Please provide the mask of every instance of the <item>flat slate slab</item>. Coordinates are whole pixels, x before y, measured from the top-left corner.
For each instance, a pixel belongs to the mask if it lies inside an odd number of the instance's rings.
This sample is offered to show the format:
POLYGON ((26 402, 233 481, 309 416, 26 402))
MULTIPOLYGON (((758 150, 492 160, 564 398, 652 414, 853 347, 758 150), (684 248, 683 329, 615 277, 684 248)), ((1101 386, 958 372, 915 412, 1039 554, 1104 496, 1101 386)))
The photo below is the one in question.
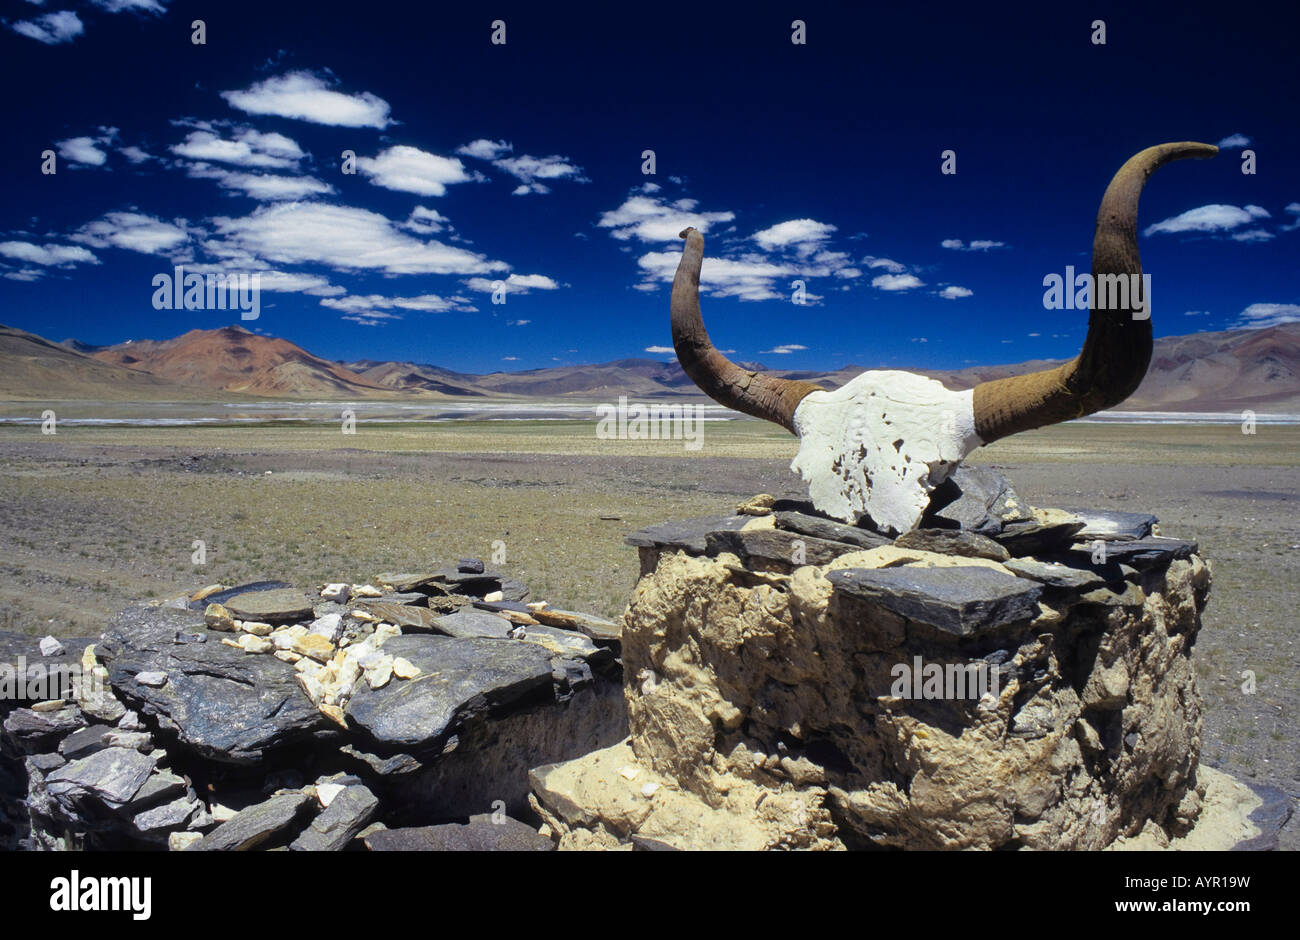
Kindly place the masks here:
POLYGON ((1152 514, 1089 509, 1067 508, 1066 511, 1073 513, 1083 519, 1085 526, 1075 534, 1077 540, 1094 539, 1112 540, 1117 539, 1143 539, 1150 535, 1153 527, 1159 520, 1152 514))
POLYGON ((705 554, 707 547, 707 536, 712 532, 737 530, 753 520, 752 516, 741 515, 701 517, 652 525, 627 535, 624 540, 626 544, 636 547, 656 547, 662 550, 682 550, 695 555, 705 554))
POLYGON ((1039 555, 1067 544, 1085 526, 1082 520, 1042 522, 1035 518, 1005 523, 1001 531, 992 537, 1005 547, 1012 556, 1024 556, 1039 555))
POLYGON ((361 784, 347 787, 335 796, 328 806, 290 846, 293 851, 342 851, 370 822, 379 810, 379 801, 369 789, 361 784))
POLYGON ((251 592, 286 589, 292 586, 286 582, 271 580, 265 580, 236 586, 206 596, 199 600, 190 602, 187 606, 193 610, 205 610, 208 604, 215 603, 225 605, 232 598, 251 592))
POLYGON ((1081 568, 1029 558, 1015 558, 1003 562, 1004 566, 1020 577, 1035 580, 1051 587, 1082 591, 1102 585, 1105 580, 1099 572, 1091 568, 1081 568))
POLYGON ((924 623, 956 636, 969 636, 1012 622, 1029 619, 1037 614, 1037 601, 1043 590, 1038 584, 984 567, 908 567, 884 569, 846 569, 830 572, 827 577, 838 591, 878 605, 910 620, 924 623))
POLYGON ((375 831, 364 838, 367 846, 371 851, 555 851, 555 844, 526 824, 507 817, 495 823, 490 815, 471 816, 468 824, 449 824, 375 831))
POLYGON ((157 758, 130 748, 109 747, 78 760, 72 761, 50 774, 46 781, 47 792, 56 797, 72 798, 87 794, 95 796, 110 807, 119 807, 131 801, 154 770, 157 758))
POLYGON ((755 529, 739 531, 729 530, 710 532, 706 538, 706 553, 713 558, 724 552, 732 553, 742 560, 755 559, 795 567, 806 565, 824 565, 844 554, 861 550, 854 545, 817 538, 800 533, 776 529, 755 529))
POLYGON ((312 799, 305 793, 292 792, 275 796, 265 802, 247 807, 214 829, 201 840, 190 847, 189 851, 244 851, 251 850, 292 825, 305 811, 312 799))
POLYGON ((507 638, 513 626, 511 622, 498 615, 477 610, 467 609, 435 618, 433 622, 433 628, 451 637, 484 637, 502 639, 507 638))
POLYGON ((244 764, 257 762, 265 752, 332 726, 300 689, 293 666, 269 655, 251 655, 216 642, 176 644, 174 636, 204 630, 200 612, 167 608, 131 607, 115 616, 96 651, 109 670, 109 682, 116 692, 177 733, 183 744, 216 761, 244 764), (168 681, 157 687, 136 682, 137 674, 163 672, 168 681))
POLYGON ((394 657, 403 657, 421 669, 421 674, 412 680, 394 680, 378 690, 361 683, 346 708, 348 718, 379 742, 388 747, 418 749, 440 743, 467 719, 507 709, 514 702, 542 689, 551 690, 552 654, 538 645, 506 639, 444 637, 430 634, 394 637, 385 643, 383 652, 394 657))
POLYGON ((899 536, 894 543, 897 547, 928 551, 940 554, 985 558, 997 561, 1005 561, 1011 557, 1007 549, 995 540, 977 533, 963 530, 926 528, 912 530, 899 536))
POLYGON ((1029 520, 1034 517, 1028 503, 1020 499, 1007 479, 995 470, 962 464, 932 492, 930 503, 922 518, 921 526, 929 528, 961 529, 992 537, 1000 533, 1005 525, 1012 522, 1029 520))
POLYGON ((437 613, 426 606, 417 606, 377 600, 358 604, 384 621, 405 628, 428 630, 436 629, 437 613))
MULTIPOLYGON (((1108 564, 1125 564, 1143 570, 1160 565, 1167 565, 1175 559, 1185 559, 1199 550, 1195 541, 1155 536, 1145 538, 1126 541, 1115 541, 1103 540, 1105 547, 1105 559, 1108 564)), ((1090 565, 1093 553, 1092 542, 1085 543, 1076 541, 1065 553, 1067 558, 1090 565)))
POLYGON ((290 588, 285 588, 242 593, 230 598, 223 605, 239 619, 273 623, 300 620, 312 617, 314 601, 300 591, 290 588))
POLYGON ((870 549, 891 543, 890 539, 876 532, 816 516, 794 511, 779 511, 774 513, 777 528, 829 541, 845 543, 860 549, 870 549))

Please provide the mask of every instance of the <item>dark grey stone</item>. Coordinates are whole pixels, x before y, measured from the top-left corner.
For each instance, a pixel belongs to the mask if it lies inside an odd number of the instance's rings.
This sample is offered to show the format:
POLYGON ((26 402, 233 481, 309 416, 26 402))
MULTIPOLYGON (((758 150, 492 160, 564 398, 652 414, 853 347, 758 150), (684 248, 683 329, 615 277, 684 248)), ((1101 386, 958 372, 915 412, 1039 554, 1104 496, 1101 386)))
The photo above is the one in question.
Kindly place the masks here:
POLYGON ((1028 581, 983 567, 934 567, 936 568, 848 569, 830 572, 827 577, 838 591, 878 605, 906 618, 958 636, 968 636, 1009 623, 1032 618, 1037 612, 1036 602, 1042 591, 1041 587, 1028 581))
POLYGON ((376 740, 387 746, 419 749, 440 743, 459 725, 470 718, 502 711, 522 698, 551 688, 551 655, 536 645, 508 640, 446 637, 435 635, 405 635, 388 640, 383 649, 388 655, 405 658, 422 670, 413 680, 394 680, 378 690, 361 684, 350 700, 346 710, 349 718, 376 740))
POLYGON ((331 725, 300 689, 293 666, 268 655, 250 655, 219 643, 175 646, 170 640, 175 631, 203 622, 198 612, 136 606, 123 611, 113 620, 98 651, 107 666, 114 690, 138 709, 157 718, 161 726, 177 733, 181 743, 214 760, 244 764, 257 762, 265 752, 304 739, 331 725), (136 673, 158 670, 167 674, 169 682, 156 689, 135 682, 136 673))
POLYGON ((375 600, 360 603, 359 605, 384 621, 395 624, 400 627, 418 630, 436 630, 437 614, 426 606, 420 607, 375 600))
POLYGON ((202 804, 185 796, 139 813, 135 816, 133 821, 136 829, 144 834, 163 833, 184 828, 202 804))
POLYGON ((380 756, 361 750, 350 744, 345 744, 340 747, 341 752, 364 763, 381 776, 396 776, 412 772, 419 769, 423 766, 419 760, 408 754, 400 753, 388 756, 380 756))
POLYGON ((526 601, 531 595, 529 587, 521 582, 510 580, 503 580, 500 589, 504 601, 522 602, 526 601))
POLYGON ((521 602, 509 601, 486 601, 481 600, 473 602, 473 607, 486 612, 507 611, 525 614, 529 613, 527 606, 521 602))
POLYGON ((58 753, 42 753, 26 757, 27 767, 42 774, 46 774, 66 764, 68 760, 58 753))
POLYGON ((456 823, 432 826, 393 829, 377 831, 365 837, 366 846, 373 851, 555 851, 555 844, 549 839, 542 836, 531 827, 509 817, 499 817, 502 822, 494 823, 490 815, 472 816, 467 824, 456 823))
MULTIPOLYGON (((1198 544, 1193 541, 1155 536, 1128 541, 1104 541, 1106 564, 1122 563, 1139 570, 1145 570, 1159 566, 1166 566, 1175 559, 1185 559, 1198 550, 1198 544)), ((1077 542, 1068 549, 1068 555, 1090 565, 1094 547, 1091 543, 1077 542)))
POLYGON ((962 464, 941 484, 933 491, 929 505, 921 520, 920 527, 931 528, 962 529, 991 537, 1001 532, 1004 525, 1009 522, 1029 520, 1033 518, 1032 510, 1018 495, 1004 476, 993 469, 962 464))
POLYGON ((46 788, 51 795, 64 801, 90 795, 113 807, 124 805, 134 798, 156 766, 156 758, 132 749, 111 747, 96 752, 82 759, 70 762, 49 775, 46 780, 46 788))
POLYGON ((3 727, 23 748, 27 753, 48 750, 54 746, 55 739, 87 726, 87 721, 77 706, 70 705, 53 712, 36 712, 27 708, 17 708, 4 719, 3 727))
POLYGON ((674 521, 650 526, 627 535, 624 540, 626 544, 637 547, 655 547, 665 551, 681 550, 698 555, 706 551, 708 534, 712 532, 737 530, 752 521, 753 517, 741 515, 700 517, 682 521, 674 521))
POLYGON ((1044 523, 1034 519, 1006 522, 1003 526, 1002 531, 992 537, 1004 546, 1011 555, 1020 557, 1047 553, 1069 543, 1071 539, 1084 525, 1083 520, 1044 523))
POLYGON ((914 529, 899 536, 895 543, 896 547, 928 551, 941 554, 992 559, 996 561, 1005 561, 1011 557, 1007 549, 992 539, 974 532, 948 529, 914 529))
POLYGON ((706 539, 707 554, 712 557, 724 552, 732 553, 746 563, 756 560, 791 568, 807 565, 823 565, 846 553, 862 550, 857 547, 843 542, 835 542, 790 531, 775 529, 756 529, 745 531, 721 531, 709 533, 706 539))
POLYGON ((189 791, 184 778, 165 770, 156 770, 144 783, 132 799, 132 805, 140 810, 167 800, 175 799, 189 791))
POLYGON ((1246 784, 1263 802, 1251 812, 1248 818, 1262 831, 1256 836, 1243 840, 1232 847, 1231 851, 1275 851, 1278 847, 1278 835, 1292 815, 1293 807, 1291 799, 1285 792, 1274 787, 1253 783, 1249 781, 1239 781, 1246 784))
POLYGON ((481 559, 475 558, 470 558, 466 559, 460 559, 457 564, 457 571, 461 573, 482 574, 485 570, 485 564, 481 559))
POLYGON ((379 801, 369 789, 360 785, 347 787, 336 795, 328 807, 323 810, 290 846, 291 851, 341 851, 366 827, 378 812, 379 801))
POLYGON ((245 851, 255 848, 294 824, 314 800, 305 793, 285 793, 244 809, 227 821, 218 826, 188 850, 198 851, 245 851))
POLYGON ((477 637, 506 638, 513 627, 512 623, 504 618, 495 614, 467 609, 436 618, 434 628, 449 636, 462 638, 477 637))
POLYGON ((1150 535, 1152 528, 1158 520, 1156 516, 1150 514, 1090 509, 1069 508, 1065 511, 1071 512, 1083 519, 1085 526, 1075 535, 1078 540, 1089 539, 1118 540, 1142 539, 1150 535))
POLYGON ((105 739, 109 734, 118 731, 114 727, 106 725, 93 725, 70 734, 59 743, 58 752, 69 760, 77 760, 110 745, 105 739))
POLYGON ((1051 587, 1079 591, 1083 591, 1104 584, 1103 576, 1093 569, 1072 567, 1059 563, 1042 561, 1030 558, 1017 558, 1004 561, 1004 566, 1018 576, 1038 581, 1051 587))
POLYGON ((793 511, 781 511, 775 513, 775 523, 778 528, 829 541, 846 543, 860 549, 869 549, 890 543, 890 539, 870 530, 848 525, 821 517, 793 511))
POLYGON ((201 600, 190 602, 188 606, 193 610, 203 611, 211 603, 225 604, 229 599, 245 593, 260 591, 285 589, 292 586, 288 583, 280 581, 265 580, 237 586, 209 595, 201 600))

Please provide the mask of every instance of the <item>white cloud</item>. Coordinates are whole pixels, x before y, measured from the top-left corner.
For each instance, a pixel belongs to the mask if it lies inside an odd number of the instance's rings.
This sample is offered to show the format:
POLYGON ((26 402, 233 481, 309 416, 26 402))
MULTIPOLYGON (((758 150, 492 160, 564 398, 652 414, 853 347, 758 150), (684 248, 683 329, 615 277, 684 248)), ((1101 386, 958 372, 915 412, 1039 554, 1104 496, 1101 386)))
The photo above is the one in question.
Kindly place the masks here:
POLYGON ((503 356, 501 361, 505 361, 512 362, 519 361, 519 357, 515 356, 503 356))
POLYGON ((1221 149, 1234 149, 1243 148, 1249 146, 1251 142, 1251 138, 1239 133, 1235 133, 1219 141, 1217 146, 1221 149))
POLYGON ((179 156, 197 161, 220 162, 246 167, 283 169, 295 167, 305 154, 294 140, 277 133, 264 133, 248 127, 236 128, 232 139, 225 139, 210 130, 204 129, 191 132, 185 141, 170 148, 171 152, 179 156))
POLYGON ((166 12, 165 7, 159 0, 90 0, 94 5, 111 13, 117 13, 130 10, 137 10, 162 14, 166 12))
POLYGON ((1208 232, 1227 231, 1263 218, 1270 218, 1270 214, 1260 206, 1248 205, 1243 208, 1221 204, 1212 204, 1195 208, 1147 227, 1143 233, 1145 237, 1157 233, 1208 232))
POLYGON ((863 258, 862 263, 873 269, 882 268, 891 273, 901 273, 905 271, 907 267, 900 263, 888 258, 871 256, 870 255, 863 258))
POLYGON ((973 240, 967 244, 961 239, 945 239, 940 243, 943 248, 960 251, 986 251, 996 248, 1006 247, 1006 243, 994 240, 973 240))
POLYGON ((1201 316, 1210 315, 1210 311, 1185 311, 1184 316, 1201 316))
POLYGON ((693 227, 706 234, 712 224, 734 221, 735 214, 729 211, 706 213, 696 211, 697 200, 681 199, 672 203, 645 195, 630 196, 619 208, 602 213, 598 227, 610 229, 613 238, 624 241, 634 238, 642 242, 675 241, 686 227, 693 227))
POLYGON ((457 148, 455 152, 459 154, 487 161, 496 160, 513 149, 512 145, 504 140, 496 141, 481 138, 457 148))
POLYGON ((485 293, 491 293, 496 290, 499 284, 504 284, 508 294, 523 295, 534 289, 545 290, 558 290, 559 284, 549 277, 542 275, 525 275, 511 274, 503 279, 492 279, 481 277, 470 278, 464 282, 469 289, 485 293))
POLYGON ((1253 229, 1229 235, 1232 240, 1243 242, 1261 242, 1271 240, 1275 237, 1272 233, 1262 229, 1253 229))
POLYGON ((1296 216, 1296 219, 1289 225, 1284 225, 1279 228, 1279 231, 1293 231, 1300 228, 1300 203, 1293 202, 1287 205, 1284 210, 1285 212, 1296 216))
MULTIPOLYGON (((784 299, 786 295, 775 288, 777 279, 793 275, 798 270, 791 265, 771 263, 760 256, 746 256, 740 259, 731 259, 707 256, 703 260, 700 283, 701 290, 717 297, 733 296, 746 301, 784 299)), ((649 252, 641 257, 638 263, 647 282, 672 280, 681 256, 680 252, 649 252)))
POLYGON ((52 45, 70 41, 84 32, 84 24, 73 11, 58 11, 38 17, 33 20, 21 21, 12 25, 12 29, 19 34, 46 44, 52 45))
POLYGON ((1266 303, 1253 303, 1241 311, 1234 325, 1238 327, 1259 328, 1274 326, 1285 323, 1300 321, 1300 305, 1294 304, 1266 303))
POLYGON ((385 128, 391 124, 389 103, 371 93, 347 94, 333 90, 321 77, 306 71, 295 71, 257 83, 244 90, 222 92, 221 96, 234 108, 252 114, 281 116, 332 126, 385 128))
POLYGON ((761 351, 761 354, 772 354, 785 355, 794 352, 807 350, 808 347, 798 344, 782 344, 769 349, 761 351))
POLYGON ((99 219, 85 225, 70 239, 96 247, 115 247, 147 254, 166 254, 187 242, 190 238, 185 221, 180 219, 169 222, 137 212, 117 211, 107 213, 99 219))
POLYGON ((511 320, 507 321, 507 326, 518 326, 520 327, 525 326, 531 323, 531 319, 518 319, 516 320, 511 320))
POLYGON ((653 345, 651 346, 645 347, 644 351, 648 353, 659 355, 664 354, 671 354, 675 353, 675 349, 673 347, 657 345, 653 345))
POLYGON ((545 194, 550 192, 549 188, 539 180, 551 180, 570 179, 577 182, 588 182, 580 168, 561 156, 536 157, 524 154, 519 156, 493 160, 493 165, 520 180, 522 184, 513 191, 513 195, 524 195, 530 193, 545 194))
POLYGON ((104 143, 103 139, 86 136, 80 136, 56 142, 56 147, 59 155, 65 159, 76 163, 94 166, 101 166, 107 161, 107 155, 105 151, 99 148, 99 144, 104 143))
POLYGON ((357 168, 375 184, 388 189, 428 196, 443 196, 447 185, 474 180, 460 160, 427 152, 411 146, 397 145, 382 151, 375 158, 359 157, 356 162, 357 168))
POLYGON ((973 291, 964 287, 954 285, 950 285, 938 292, 939 296, 946 299, 956 299, 968 297, 973 295, 973 291))
POLYGON ((0 242, 0 255, 43 266, 69 266, 81 263, 99 263, 97 258, 91 251, 79 246, 66 246, 47 243, 43 245, 17 241, 0 242))
POLYGON ((120 148, 119 152, 131 163, 137 165, 155 159, 151 154, 139 147, 132 145, 120 148))
POLYGON ((794 246, 805 252, 811 251, 837 230, 836 226, 806 218, 786 221, 755 233, 751 238, 767 251, 794 246))
POLYGON ((871 285, 875 288, 886 291, 901 291, 923 286, 923 282, 913 275, 909 274, 885 274, 872 278, 871 285))
POLYGON ((253 173, 229 170, 204 164, 194 164, 187 169, 187 175, 192 178, 214 180, 224 189, 239 191, 250 197, 261 201, 296 200, 311 196, 334 193, 333 187, 313 177, 253 173))
POLYGON ((312 203, 283 203, 259 208, 250 215, 239 218, 217 217, 213 222, 222 240, 204 246, 220 254, 242 253, 281 264, 319 263, 341 270, 377 270, 392 274, 485 274, 508 269, 508 265, 461 248, 406 235, 385 216, 360 208, 312 203))
POLYGON ((433 234, 441 231, 449 222, 448 218, 440 214, 437 210, 418 205, 413 208, 407 221, 400 226, 409 231, 424 234, 433 234))

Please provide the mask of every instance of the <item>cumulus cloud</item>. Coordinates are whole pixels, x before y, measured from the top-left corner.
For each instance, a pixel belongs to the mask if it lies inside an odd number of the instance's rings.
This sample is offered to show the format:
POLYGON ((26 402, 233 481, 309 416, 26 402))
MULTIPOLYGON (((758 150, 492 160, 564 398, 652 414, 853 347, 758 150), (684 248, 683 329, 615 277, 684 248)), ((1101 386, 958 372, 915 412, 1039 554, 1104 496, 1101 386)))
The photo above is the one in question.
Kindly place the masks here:
MULTIPOLYGON (((777 280, 791 276, 798 271, 793 265, 770 262, 761 256, 751 255, 736 259, 707 256, 703 260, 700 283, 702 291, 716 297, 734 297, 748 301, 782 299, 787 295, 777 290, 777 280)), ((680 252, 648 252, 637 261, 647 283, 671 281, 681 257, 680 252)))
POLYGON ((222 92, 221 96, 233 107, 250 114, 279 116, 333 126, 387 128, 390 123, 390 106, 386 101, 368 92, 348 94, 334 90, 322 77, 307 71, 295 71, 257 83, 244 90, 222 92))
POLYGON ((911 274, 884 274, 873 278, 871 282, 872 287, 886 291, 901 291, 924 286, 923 282, 911 274))
POLYGON ((131 145, 120 148, 119 152, 131 163, 135 165, 141 164, 150 160, 155 159, 152 155, 138 146, 131 145))
POLYGON ((1271 216, 1266 210, 1259 206, 1248 205, 1243 208, 1221 204, 1211 204, 1188 210, 1178 215, 1150 225, 1143 232, 1144 236, 1160 233, 1204 232, 1208 233, 1225 232, 1271 216))
POLYGON ((997 248, 1006 247, 1006 243, 994 240, 976 240, 966 243, 961 239, 950 238, 941 241, 941 247, 952 250, 963 251, 987 251, 997 248))
POLYGON ((218 217, 212 221, 220 238, 205 245, 211 251, 226 255, 242 253, 279 264, 317 263, 341 270, 374 270, 392 274, 486 274, 509 269, 507 263, 434 240, 421 240, 405 233, 385 216, 361 208, 313 203, 281 203, 256 209, 251 215, 239 218, 218 217))
POLYGON ((808 347, 798 344, 781 344, 769 349, 761 351, 761 354, 771 354, 784 355, 799 351, 807 350, 808 347))
POLYGON ((757 232, 751 238, 767 251, 792 247, 806 253, 814 250, 836 230, 836 226, 816 221, 809 218, 804 218, 783 222, 757 232))
POLYGON ((464 282, 469 289, 484 293, 491 293, 496 290, 498 286, 504 284, 508 294, 522 295, 527 293, 531 290, 558 290, 559 284, 551 278, 543 275, 527 275, 511 274, 503 279, 493 279, 478 277, 468 279, 464 282))
POLYGON ((459 159, 430 153, 412 146, 398 145, 386 149, 373 158, 359 157, 356 162, 357 169, 375 184, 388 189, 426 196, 441 196, 445 194, 447 185, 474 180, 459 159))
POLYGON ((671 354, 676 352, 673 347, 657 345, 653 345, 651 346, 645 347, 644 351, 648 353, 659 355, 660 354, 671 354))
POLYGON ((1221 149, 1237 149, 1249 146, 1251 142, 1251 138, 1239 133, 1235 133, 1219 141, 1217 146, 1221 149))
POLYGON ((1253 303, 1241 311, 1234 325, 1238 327, 1261 328, 1279 325, 1285 323, 1300 321, 1300 305, 1276 303, 1253 303))
POLYGON ((487 161, 493 161, 512 151, 512 145, 504 140, 496 141, 481 138, 457 148, 455 152, 459 154, 487 161))
POLYGON ((114 247, 146 254, 168 254, 188 242, 190 237, 187 224, 181 219, 168 222, 153 216, 131 211, 116 211, 107 213, 102 217, 83 226, 71 239, 97 248, 114 247))
POLYGON ((545 194, 550 192, 550 188, 540 181, 568 179, 578 182, 588 182, 581 169, 566 158, 558 155, 537 157, 525 154, 514 157, 503 158, 493 161, 493 165, 521 181, 521 185, 513 191, 513 195, 524 195, 530 193, 545 194))
POLYGON ((67 246, 47 243, 43 245, 18 241, 0 242, 0 255, 33 264, 44 266, 66 267, 81 263, 99 264, 99 260, 91 251, 79 246, 67 246))
POLYGON ((46 44, 51 45, 69 42, 84 32, 84 25, 75 12, 69 11, 57 11, 29 20, 22 21, 12 24, 11 28, 19 34, 46 44))
POLYGON ((449 224, 449 219, 441 214, 435 209, 417 205, 412 210, 408 219, 401 227, 409 231, 424 234, 433 234, 439 232, 449 224))
POLYGON ((423 312, 443 313, 452 311, 473 312, 477 309, 468 298, 458 295, 451 297, 428 294, 409 297, 395 297, 372 294, 325 298, 320 301, 322 306, 352 315, 372 319, 401 319, 400 315, 387 312, 396 309, 423 312))
POLYGON ((187 175, 192 178, 214 180, 224 189, 240 192, 259 201, 296 200, 311 196, 329 194, 335 191, 332 186, 310 176, 291 176, 276 174, 262 174, 231 170, 200 163, 187 167, 187 175))
POLYGON ((305 155, 296 142, 281 134, 260 132, 250 127, 234 128, 231 138, 222 138, 208 126, 189 134, 185 141, 170 148, 171 152, 181 157, 197 161, 227 163, 243 167, 284 169, 295 167, 305 155))
POLYGON ((893 273, 902 273, 907 269, 904 265, 889 258, 870 256, 863 258, 862 263, 872 269, 883 269, 888 272, 893 273))
POLYGON ((732 212, 697 212, 698 201, 691 199, 680 199, 670 203, 662 198, 648 195, 632 195, 619 208, 602 213, 598 227, 609 229, 615 239, 626 241, 634 238, 643 242, 661 242, 678 240, 680 232, 687 227, 694 227, 705 234, 713 224, 733 221, 736 215, 732 212))
POLYGON ((1284 210, 1287 213, 1295 216, 1295 220, 1289 225, 1284 225, 1279 228, 1279 231, 1293 231, 1300 228, 1300 203, 1294 202, 1287 205, 1284 210))
POLYGON ((973 295, 973 291, 964 287, 953 285, 948 285, 938 292, 938 296, 947 299, 956 299, 968 297, 973 295))
POLYGON ((100 138, 92 138, 88 136, 80 136, 56 142, 55 146, 59 155, 64 159, 74 163, 92 166, 103 166, 107 159, 107 153, 99 146, 107 142, 100 138))

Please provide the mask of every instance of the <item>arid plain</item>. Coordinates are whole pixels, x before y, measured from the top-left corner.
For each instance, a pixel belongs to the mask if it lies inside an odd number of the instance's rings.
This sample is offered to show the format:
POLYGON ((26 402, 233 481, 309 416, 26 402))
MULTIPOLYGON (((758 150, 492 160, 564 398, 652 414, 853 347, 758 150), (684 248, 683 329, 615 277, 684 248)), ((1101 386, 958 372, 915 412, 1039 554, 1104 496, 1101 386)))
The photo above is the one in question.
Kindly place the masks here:
MULTIPOLYGON (((623 544, 623 534, 654 522, 730 511, 737 501, 761 492, 799 497, 803 486, 787 469, 796 441, 772 426, 749 420, 707 423, 698 451, 675 441, 600 440, 594 421, 362 422, 347 436, 335 425, 299 423, 170 427, 60 426, 52 436, 31 425, 0 428, 0 629, 69 636, 95 635, 113 612, 137 600, 163 598, 205 586, 272 578, 302 584, 365 579, 380 571, 413 569, 466 556, 489 558, 504 547, 506 570, 552 605, 618 617, 639 570, 635 550, 623 544), (194 540, 205 542, 206 564, 193 564, 194 540)), ((1297 794, 1300 789, 1300 643, 1296 610, 1300 595, 1300 427, 1259 425, 1251 436, 1236 426, 1072 424, 1012 437, 976 452, 970 462, 997 467, 1035 506, 1104 508, 1154 513, 1164 534, 1197 540, 1213 568, 1213 587, 1195 657, 1207 711, 1204 760, 1297 794)), ((1295 820, 1281 838, 1283 847, 1300 848, 1295 820)))

